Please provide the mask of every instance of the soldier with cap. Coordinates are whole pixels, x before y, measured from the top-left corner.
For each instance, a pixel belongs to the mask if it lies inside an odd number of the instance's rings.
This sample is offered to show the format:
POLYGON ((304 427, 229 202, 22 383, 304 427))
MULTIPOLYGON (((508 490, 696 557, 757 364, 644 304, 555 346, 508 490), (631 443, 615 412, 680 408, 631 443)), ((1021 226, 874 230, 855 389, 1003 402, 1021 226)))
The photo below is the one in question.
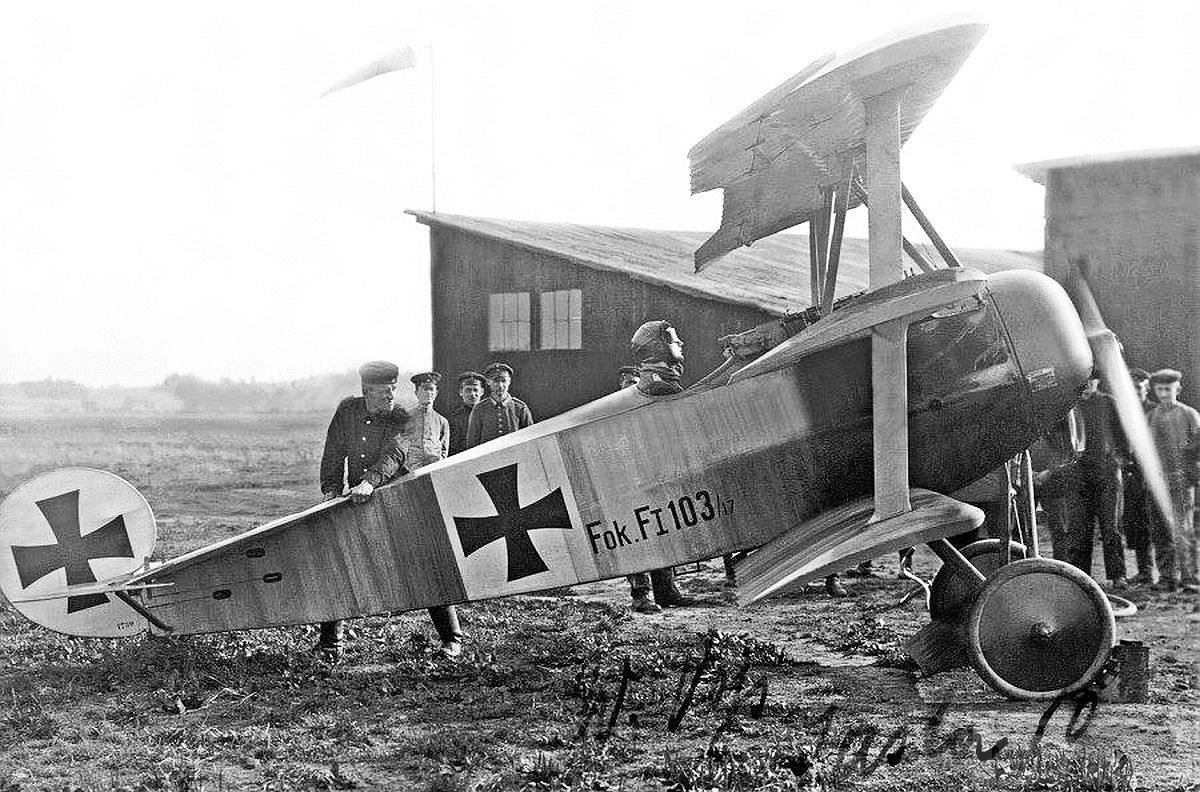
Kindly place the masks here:
POLYGON ((449 451, 450 431, 448 420, 433 409, 442 375, 437 371, 417 373, 411 377, 418 403, 408 414, 408 426, 405 436, 406 464, 410 471, 447 457, 449 451))
MULTIPOLYGON (((404 436, 404 446, 408 470, 415 470, 445 458, 449 452, 450 430, 448 421, 433 409, 442 375, 435 371, 416 374, 411 377, 418 403, 408 414, 409 421, 404 436)), ((448 657, 458 657, 461 653, 462 633, 454 606, 435 606, 429 608, 428 612, 441 642, 441 651, 448 657)))
POLYGON ((631 353, 638 362, 639 381, 637 385, 640 392, 652 396, 669 395, 682 392, 683 354, 683 343, 670 323, 663 319, 643 323, 635 332, 630 341, 631 353))
MULTIPOLYGON (((354 502, 361 503, 369 499, 376 488, 405 472, 403 443, 406 415, 395 406, 395 390, 399 372, 397 365, 384 361, 372 361, 359 368, 363 396, 349 397, 340 402, 328 427, 320 465, 320 486, 325 501, 341 496, 346 490, 354 502)), ((321 623, 319 639, 314 651, 331 662, 341 657, 344 623, 340 620, 321 623)))
POLYGON ((470 415, 473 409, 480 401, 486 388, 486 381, 482 374, 474 371, 465 371, 458 376, 458 391, 459 401, 447 417, 450 429, 449 455, 454 455, 466 449, 470 415))
MULTIPOLYGON (((639 613, 656 613, 661 611, 663 607, 680 607, 695 604, 696 600, 683 594, 677 587, 673 566, 661 569, 631 574, 627 578, 630 584, 632 600, 631 609, 639 613)), ((619 368, 619 385, 621 389, 638 385, 639 380, 638 367, 626 365, 619 368)))
POLYGON ((1151 510, 1154 515, 1151 531, 1161 579, 1155 588, 1172 591, 1180 586, 1189 593, 1200 593, 1200 582, 1197 578, 1197 540, 1194 521, 1194 490, 1200 475, 1196 450, 1200 442, 1200 412, 1177 401, 1181 385, 1181 373, 1173 369, 1163 369, 1154 373, 1150 379, 1158 404, 1149 413, 1148 420, 1158 454, 1163 466, 1173 507, 1175 526, 1174 533, 1156 509, 1151 510))
POLYGON ((513 371, 510 366, 501 362, 493 362, 485 369, 484 374, 490 391, 489 396, 478 403, 473 410, 468 423, 467 444, 469 448, 532 425, 533 419, 528 407, 523 401, 509 394, 513 371))

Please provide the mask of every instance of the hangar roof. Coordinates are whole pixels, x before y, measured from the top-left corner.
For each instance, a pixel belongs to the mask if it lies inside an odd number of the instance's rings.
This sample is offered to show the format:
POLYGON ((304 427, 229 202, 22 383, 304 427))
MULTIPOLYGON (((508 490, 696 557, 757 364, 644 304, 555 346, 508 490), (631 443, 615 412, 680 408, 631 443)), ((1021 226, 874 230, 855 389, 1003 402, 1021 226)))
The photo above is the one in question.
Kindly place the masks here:
MULTIPOLYGON (((595 269, 622 273, 632 278, 697 296, 754 307, 777 316, 811 307, 807 235, 775 234, 732 252, 700 273, 694 273, 693 253, 710 234, 703 232, 601 227, 562 223, 508 220, 406 210, 420 222, 433 227, 445 227, 496 240, 524 249, 546 253, 595 269)), ((955 252, 964 265, 990 274, 1007 269, 1042 269, 1042 252, 957 248, 955 252)), ((843 239, 836 297, 841 298, 867 289, 869 271, 866 239, 843 239)), ((940 260, 931 245, 923 251, 930 260, 940 260)))
POLYGON ((1200 159, 1200 146, 1119 152, 1078 156, 1020 164, 1015 166, 1015 170, 1043 186, 1050 170, 1070 169, 1122 163, 1173 159, 1200 159))

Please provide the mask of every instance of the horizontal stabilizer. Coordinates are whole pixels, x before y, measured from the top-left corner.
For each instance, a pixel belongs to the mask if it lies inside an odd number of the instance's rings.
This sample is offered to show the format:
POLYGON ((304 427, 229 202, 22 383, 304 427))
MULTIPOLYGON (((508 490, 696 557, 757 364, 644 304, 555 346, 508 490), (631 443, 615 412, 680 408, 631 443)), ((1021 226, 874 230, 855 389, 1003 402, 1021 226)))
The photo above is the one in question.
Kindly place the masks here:
POLYGON ((859 498, 825 512, 780 535, 739 562, 736 568, 739 606, 750 605, 788 586, 798 586, 843 570, 847 566, 905 548, 975 529, 983 523, 984 515, 978 508, 938 493, 913 487, 909 492, 913 510, 884 520, 871 521, 876 505, 872 496, 859 498))

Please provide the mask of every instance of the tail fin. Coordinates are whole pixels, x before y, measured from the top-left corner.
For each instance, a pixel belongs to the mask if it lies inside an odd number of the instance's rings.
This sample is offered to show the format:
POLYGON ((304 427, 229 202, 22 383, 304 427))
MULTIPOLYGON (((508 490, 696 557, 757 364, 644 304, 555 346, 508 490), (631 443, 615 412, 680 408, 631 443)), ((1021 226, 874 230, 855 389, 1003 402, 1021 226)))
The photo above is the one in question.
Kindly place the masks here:
POLYGON ((0 590, 16 610, 35 623, 64 634, 92 637, 120 637, 136 635, 147 629, 146 619, 123 599, 123 581, 147 562, 156 542, 156 525, 149 505, 135 487, 114 474, 90 468, 64 468, 39 475, 14 490, 0 505, 0 590))

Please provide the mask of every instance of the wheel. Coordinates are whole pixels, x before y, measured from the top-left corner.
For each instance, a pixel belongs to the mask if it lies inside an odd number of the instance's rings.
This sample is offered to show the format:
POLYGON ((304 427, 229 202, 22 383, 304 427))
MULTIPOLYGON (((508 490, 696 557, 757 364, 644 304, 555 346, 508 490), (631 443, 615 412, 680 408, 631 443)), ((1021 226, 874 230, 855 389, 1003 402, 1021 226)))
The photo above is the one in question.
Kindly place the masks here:
POLYGON ((1013 699, 1046 700, 1073 693, 1087 685, 1106 662, 1114 645, 1115 621, 1107 597, 1098 584, 1080 570, 1063 562, 1040 557, 1013 561, 990 577, 972 605, 967 626, 968 654, 978 674, 999 693, 1013 699))
MULTIPOLYGON (((930 604, 930 616, 936 620, 953 620, 967 600, 973 588, 950 566, 944 564, 935 575, 931 585, 930 604)), ((986 577, 990 578, 1000 567, 1001 539, 986 539, 971 543, 960 550, 964 557, 971 562, 986 577)), ((1010 556, 1012 560, 1023 559, 1026 555, 1024 546, 1019 543, 1010 541, 1010 556)))

